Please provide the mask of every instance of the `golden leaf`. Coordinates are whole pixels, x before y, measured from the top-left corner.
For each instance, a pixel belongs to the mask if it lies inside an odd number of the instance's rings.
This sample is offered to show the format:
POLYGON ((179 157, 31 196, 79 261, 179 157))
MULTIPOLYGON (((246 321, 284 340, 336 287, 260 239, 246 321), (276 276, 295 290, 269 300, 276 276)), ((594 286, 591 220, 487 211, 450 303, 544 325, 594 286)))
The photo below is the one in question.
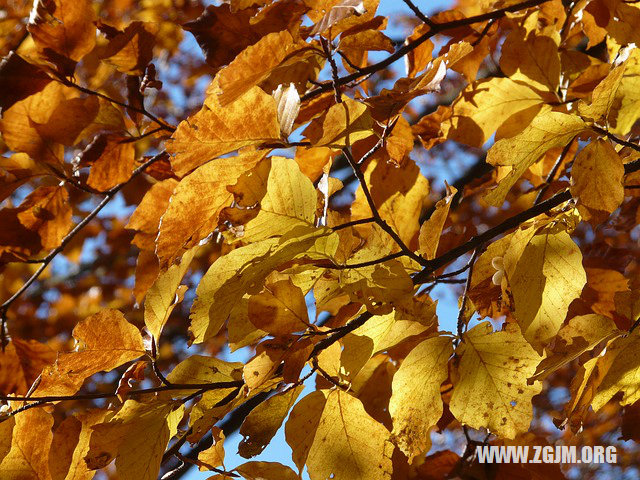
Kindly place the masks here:
POLYGON ((145 353, 143 342, 138 328, 127 322, 122 313, 116 310, 104 310, 78 323, 72 333, 78 344, 78 351, 60 354, 54 366, 46 367, 43 371, 41 381, 35 391, 37 395, 72 395, 76 393, 88 377, 100 371, 109 371, 129 361, 136 359, 145 353))
POLYGON ((586 273, 582 265, 582 253, 566 231, 554 233, 548 228, 524 243, 524 249, 512 248, 507 251, 504 258, 505 270, 509 285, 513 293, 515 308, 515 315, 524 337, 538 352, 542 352, 543 348, 558 332, 566 316, 570 303, 579 297, 586 282, 586 273))
POLYGON ((52 249, 59 245, 72 226, 72 210, 68 201, 69 195, 64 185, 54 187, 40 187, 33 191, 21 204, 18 216, 20 223, 30 230, 37 232, 40 237, 43 248, 52 249))
MULTIPOLYGON (((337 235, 328 229, 317 229, 310 227, 297 227, 281 237, 268 239, 239 248, 216 260, 203 277, 196 291, 197 297, 192 307, 190 316, 191 320, 190 332, 194 343, 200 343, 216 334, 245 293, 258 293, 266 276, 284 263, 297 258, 318 259, 327 259, 332 257, 336 250, 338 241, 337 235)), ((279 230, 278 224, 273 224, 272 229, 279 230)))
POLYGON ((443 410, 443 406, 440 391, 440 385, 448 378, 448 361, 453 352, 452 341, 451 337, 437 336, 425 340, 416 346, 402 362, 398 370, 393 377, 393 391, 389 405, 389 409, 393 422, 393 429, 394 441, 410 460, 430 447, 429 431, 441 417, 443 410))
MULTIPOLYGON (((165 268, 183 255, 186 250, 192 248, 214 231, 218 224, 220 213, 233 202, 233 196, 226 187, 233 184, 244 171, 251 168, 265 156, 260 153, 249 153, 234 157, 220 158, 204 164, 182 179, 175 188, 165 212, 162 216, 156 241, 156 251, 162 268, 165 268)), ((134 221, 133 216, 130 225, 134 221)))
POLYGON ((308 319, 307 307, 302 290, 288 279, 266 284, 262 292, 249 298, 248 307, 249 320, 258 328, 273 335, 286 335, 294 332, 306 330, 309 324, 308 319))
POLYGON ((303 135, 315 146, 329 146, 339 148, 351 145, 358 140, 366 138, 372 134, 373 121, 366 105, 344 96, 342 103, 332 105, 326 113, 311 122, 309 126, 304 130, 303 135))
POLYGON ((276 394, 261 403, 246 416, 239 431, 243 438, 238 447, 238 454, 245 458, 250 458, 261 453, 271 440, 281 426, 298 397, 304 388, 303 384, 294 388, 288 389, 281 393, 276 394))
POLYGON ((495 166, 512 166, 511 171, 499 182, 498 186, 487 194, 485 198, 491 205, 500 206, 511 188, 528 168, 532 165, 549 149, 564 146, 586 129, 586 125, 580 117, 553 111, 546 109, 537 115, 530 124, 519 134, 511 138, 501 140, 495 143, 488 153, 487 162, 495 166))
POLYGON ((430 218, 423 223, 420 228, 419 243, 420 246, 419 253, 429 260, 435 258, 440 238, 445 222, 447 218, 452 201, 457 192, 456 188, 447 186, 447 193, 446 197, 438 201, 430 218))
POLYGON ((622 160, 611 144, 607 140, 598 139, 593 141, 580 151, 575 160, 571 172, 572 185, 570 189, 573 196, 578 199, 578 208, 583 218, 589 220, 592 211, 602 211, 609 215, 618 208, 624 199, 624 189, 623 185, 624 167, 622 160))
POLYGON ((540 95, 526 85, 507 78, 493 78, 477 81, 465 89, 460 96, 454 103, 447 138, 472 146, 481 147, 506 120, 516 113, 541 108, 544 100, 540 95))
POLYGON ((522 336, 516 324, 507 324, 505 330, 493 333, 490 322, 484 322, 469 330, 464 336, 464 340, 458 347, 456 353, 461 357, 449 407, 454 416, 462 423, 476 429, 485 428, 502 437, 513 438, 519 433, 527 432, 532 418, 533 410, 531 398, 542 390, 540 381, 528 386, 526 379, 533 374, 541 358, 522 336))
POLYGON ((257 146, 267 142, 280 141, 280 128, 277 118, 277 105, 272 96, 265 93, 258 87, 253 87, 231 104, 224 106, 219 104, 215 94, 209 96, 202 109, 197 113, 179 124, 166 148, 168 152, 174 155, 170 162, 176 175, 182 177, 197 167, 217 157, 250 145, 257 146))
POLYGON ((502 54, 500 60, 500 67, 505 74, 513 80, 520 80, 534 88, 545 91, 553 92, 557 90, 560 80, 560 59, 557 42, 550 37, 536 34, 532 32, 525 38, 525 29, 514 29, 507 38, 502 47, 502 54))
POLYGON ((96 28, 94 23, 95 13, 90 0, 56 0, 52 1, 36 0, 29 20, 28 29, 39 49, 46 51, 49 49, 70 59, 77 61, 92 50, 95 44, 96 28))
POLYGON ((176 434, 178 425, 184 415, 184 406, 160 401, 142 402, 128 399, 119 411, 107 421, 93 426, 89 449, 85 459, 87 466, 92 470, 104 468, 114 459, 117 473, 122 480, 157 480, 163 453, 170 439, 176 434))
POLYGON ((49 454, 53 435, 51 429, 54 423, 54 417, 40 408, 28 410, 16 416, 11 439, 11 449, 0 463, 0 477, 4 480, 24 480, 28 479, 51 480, 48 462, 49 454))
POLYGON ((149 332, 154 338, 157 343, 163 328, 176 305, 181 299, 181 295, 177 292, 181 281, 188 269, 192 260, 199 247, 194 247, 183 255, 179 265, 171 265, 166 272, 161 273, 151 287, 147 290, 144 306, 144 320, 149 332))
POLYGON ((337 480, 377 480, 390 479, 392 470, 391 458, 394 448, 389 439, 390 434, 387 429, 368 415, 359 400, 347 393, 339 390, 318 390, 303 398, 293 409, 286 424, 285 430, 287 442, 293 450, 294 461, 300 470, 306 465, 311 480, 317 480, 331 478, 337 480))

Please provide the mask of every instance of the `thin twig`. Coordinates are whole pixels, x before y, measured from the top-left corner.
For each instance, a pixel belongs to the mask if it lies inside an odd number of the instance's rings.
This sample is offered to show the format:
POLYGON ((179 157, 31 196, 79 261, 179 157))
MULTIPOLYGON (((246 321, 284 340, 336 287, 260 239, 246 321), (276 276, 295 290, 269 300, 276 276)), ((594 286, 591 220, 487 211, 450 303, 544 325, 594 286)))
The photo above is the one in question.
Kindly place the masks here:
POLYGON ((417 6, 410 0, 403 0, 404 2, 421 21, 427 25, 432 28, 436 26, 435 25, 434 22, 429 19, 425 14, 421 12, 417 6))
POLYGON ((323 268, 340 270, 351 269, 355 269, 362 268, 383 263, 387 261, 395 259, 406 255, 404 252, 397 252, 376 259, 364 262, 351 264, 334 264, 322 265, 323 268))
POLYGON ((464 315, 468 299, 468 294, 472 280, 473 268, 478 256, 484 247, 480 246, 475 249, 468 263, 468 272, 462 299, 457 319, 457 338, 453 341, 456 346, 459 341, 464 341, 463 333, 464 325, 464 315))
POLYGON ((366 182, 364 175, 360 169, 352 154, 348 147, 342 148, 342 150, 360 183, 366 199, 376 223, 391 237, 405 255, 412 259, 421 265, 426 266, 428 261, 409 249, 403 241, 398 235, 387 223, 380 215, 374 201, 366 182))
POLYGON ((143 108, 141 108, 119 101, 101 93, 81 86, 65 78, 58 78, 59 81, 66 86, 74 88, 86 94, 96 96, 103 99, 123 107, 141 114, 145 116, 160 126, 160 128, 172 133, 176 130, 176 127, 172 126, 161 120, 143 108))
POLYGON ((321 43, 326 57, 330 65, 332 77, 332 84, 334 91, 334 95, 336 103, 342 103, 341 93, 339 87, 339 78, 337 65, 333 57, 332 50, 332 46, 329 40, 323 37, 320 37, 321 43))
POLYGON ((338 231, 347 228, 359 225, 364 224, 375 222, 375 218, 371 217, 368 218, 360 219, 347 222, 343 224, 337 226, 331 227, 334 231, 338 231))

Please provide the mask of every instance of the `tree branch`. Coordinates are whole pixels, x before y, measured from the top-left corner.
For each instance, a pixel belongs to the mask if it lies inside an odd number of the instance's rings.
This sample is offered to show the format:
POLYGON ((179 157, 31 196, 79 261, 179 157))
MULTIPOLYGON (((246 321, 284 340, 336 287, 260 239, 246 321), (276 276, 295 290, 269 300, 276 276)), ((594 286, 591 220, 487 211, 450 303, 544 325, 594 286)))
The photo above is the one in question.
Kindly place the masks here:
POLYGON ((507 13, 519 11, 545 3, 550 0, 527 0, 527 1, 516 4, 484 14, 474 16, 466 18, 443 23, 434 24, 432 28, 427 32, 413 41, 405 45, 389 56, 385 59, 379 62, 361 69, 353 73, 337 79, 337 82, 332 82, 318 87, 310 91, 301 97, 301 102, 315 97, 333 88, 335 83, 339 86, 345 85, 360 78, 360 77, 374 73, 392 64, 410 52, 435 35, 445 31, 486 21, 498 19, 504 17, 507 13))

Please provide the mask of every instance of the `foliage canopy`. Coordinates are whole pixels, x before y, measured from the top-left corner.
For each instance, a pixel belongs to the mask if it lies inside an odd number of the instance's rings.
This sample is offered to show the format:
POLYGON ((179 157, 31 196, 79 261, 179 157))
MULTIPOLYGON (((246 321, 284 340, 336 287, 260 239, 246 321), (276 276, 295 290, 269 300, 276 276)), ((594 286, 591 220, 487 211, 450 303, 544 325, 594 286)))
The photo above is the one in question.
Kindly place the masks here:
POLYGON ((640 397, 640 266, 637 259, 640 215, 640 50, 640 3, 621 0, 458 0, 451 10, 425 13, 419 4, 372 0, 232 0, 207 6, 205 1, 19 0, 2 4, 0 80, 0 295, 1 338, 0 369, 0 477, 4 479, 79 480, 93 477, 129 479, 181 478, 192 464, 219 479, 295 480, 305 468, 310 479, 362 480, 446 478, 563 478, 570 467, 587 477, 599 474, 589 467, 530 464, 479 466, 475 445, 618 445, 618 469, 638 473, 640 397), (292 452, 292 466, 256 459, 281 427, 292 452), (436 314, 436 292, 447 290, 459 297, 457 319, 436 314), (225 465, 226 436, 238 429, 242 437, 237 449, 248 463, 225 465))

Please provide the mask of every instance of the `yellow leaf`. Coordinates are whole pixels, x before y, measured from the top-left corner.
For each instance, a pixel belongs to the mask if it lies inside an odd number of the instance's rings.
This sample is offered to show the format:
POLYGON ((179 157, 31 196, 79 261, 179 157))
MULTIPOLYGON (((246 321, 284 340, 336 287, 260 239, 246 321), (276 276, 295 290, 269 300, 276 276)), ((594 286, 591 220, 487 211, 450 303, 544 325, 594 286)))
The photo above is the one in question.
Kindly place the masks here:
POLYGON ((599 411, 617 392, 623 392, 620 405, 631 405, 640 399, 640 389, 639 385, 640 371, 640 363, 638 353, 640 346, 640 336, 637 329, 630 334, 617 338, 607 346, 606 353, 598 359, 598 368, 604 375, 593 398, 592 405, 594 411, 599 411))
MULTIPOLYGON (((245 293, 258 293, 266 276, 284 263, 297 258, 320 259, 330 259, 337 249, 338 237, 330 229, 306 227, 297 227, 281 237, 268 239, 236 249, 216 260, 203 277, 196 291, 197 297, 192 307, 190 316, 191 320, 190 332, 193 343, 201 343, 218 332, 234 307, 238 304, 245 293)), ((278 229, 277 224, 272 227, 278 229)))
POLYGON ((540 95, 525 84, 517 82, 507 78, 492 78, 475 82, 464 90, 461 95, 454 103, 447 138, 472 146, 481 147, 506 120, 516 113, 533 109, 539 109, 543 103, 543 99, 540 95))
POLYGON ((548 150, 555 147, 562 147, 587 128, 584 122, 579 116, 550 111, 549 109, 543 111, 535 117, 529 126, 516 136, 496 142, 489 151, 487 157, 487 162, 495 166, 512 166, 511 170, 506 177, 502 179, 496 188, 488 193, 485 198, 491 205, 500 206, 511 188, 528 168, 532 165, 548 150))
POLYGON ((100 371, 110 371, 123 364, 144 355, 145 351, 141 335, 137 327, 127 322, 122 313, 116 310, 104 310, 77 324, 73 331, 73 335, 78 343, 78 351, 59 354, 55 365, 47 367, 43 370, 41 380, 35 392, 36 395, 72 395, 76 393, 88 377, 100 371))
POLYGON ((340 390, 318 390, 302 399, 293 409, 286 424, 285 430, 287 442, 293 450, 294 461, 300 470, 306 465, 311 480, 323 480, 330 478, 337 480, 382 480, 390 479, 392 470, 391 458, 394 448, 389 439, 390 435, 386 428, 368 415, 359 400, 340 390))
POLYGON ((392 392, 389 409, 393 422, 393 433, 395 443, 411 461, 414 457, 425 451, 430 446, 429 431, 439 420, 443 412, 443 405, 440 392, 440 386, 448 376, 448 361, 453 352, 452 341, 451 337, 437 336, 425 340, 416 346, 402 362, 398 370, 393 377, 392 392))
POLYGON ((580 250, 566 231, 554 233, 548 228, 541 233, 532 237, 526 244, 524 250, 515 249, 507 251, 504 258, 505 272, 512 291, 515 305, 515 316, 525 338, 538 352, 542 352, 543 348, 557 333, 564 321, 570 304, 573 300, 579 297, 586 282, 586 273, 582 265, 582 256, 580 250))
POLYGON ((238 446, 238 454, 245 458, 250 458, 261 453, 271 440, 281 426, 298 397, 304 388, 303 384, 296 387, 274 395, 261 403, 249 413, 243 422, 239 432, 243 437, 238 446))
POLYGON ((135 210, 126 226, 127 229, 135 230, 136 234, 132 242, 141 249, 153 252, 155 251, 155 240, 158 234, 159 227, 161 218, 166 211, 175 188, 178 183, 175 179, 169 179, 156 183, 147 191, 135 210))
POLYGON ((258 87, 253 87, 231 104, 224 106, 219 104, 215 94, 208 97, 202 109, 197 113, 179 124, 166 148, 168 152, 174 155, 171 161, 172 169, 180 178, 202 164, 217 157, 250 145, 258 146, 266 142, 280 141, 280 128, 277 118, 277 105, 272 96, 267 94, 258 87))
POLYGON ((184 254, 179 265, 171 265, 168 270, 160 275, 146 293, 144 308, 144 320, 149 332, 154 338, 157 343, 163 328, 170 315, 174 308, 180 300, 180 296, 177 292, 179 286, 182 279, 186 273, 192 260, 199 247, 195 247, 184 254))
POLYGON ((89 443, 92 432, 91 426, 103 422, 107 411, 95 409, 83 412, 67 418, 58 426, 54 434, 49 459, 52 480, 91 480, 96 474, 87 467, 84 458, 89 449, 89 443))
POLYGON ((452 200, 457 192, 457 188, 447 186, 447 196, 436 203, 435 209, 430 218, 422 224, 420 228, 419 243, 420 246, 419 251, 423 256, 429 260, 435 258, 441 234, 448 215, 452 200))
POLYGON ((202 165, 185 177, 177 184, 161 221, 156 242, 156 251, 161 267, 165 268, 183 255, 184 251, 195 246, 218 226, 220 213, 233 202, 233 196, 226 187, 233 184, 244 171, 250 169, 265 156, 260 153, 248 153, 234 157, 220 158, 202 165))
POLYGON ((51 429, 54 423, 54 417, 41 408, 35 408, 23 412, 16 416, 11 439, 11 449, 0 463, 0 477, 4 480, 51 480, 48 462, 49 452, 53 436, 51 429))
MULTIPOLYGON (((196 384, 226 382, 236 382, 242 379, 242 372, 243 364, 239 362, 227 362, 214 357, 210 357, 201 355, 192 355, 180 363, 167 375, 167 379, 172 383, 179 384, 196 384)), ((176 396, 176 392, 171 392, 171 396, 176 396)))
POLYGON ((340 357, 341 364, 349 378, 353 379, 360 371, 368 360, 374 355, 395 346, 408 339, 428 335, 434 331, 437 324, 436 309, 436 304, 430 300, 423 302, 414 300, 417 305, 415 314, 409 315, 397 310, 385 315, 375 315, 362 326, 346 336, 343 341, 344 348, 340 357))
POLYGON ((3 418, 3 420, 0 424, 0 465, 3 460, 10 451, 12 443, 12 433, 15 426, 15 417, 11 417, 7 418, 3 418))
POLYGON ((607 140, 597 139, 588 144, 576 157, 571 172, 572 183, 570 188, 572 195, 578 199, 578 208, 582 216, 588 220, 591 216, 591 210, 602 211, 609 215, 619 207, 624 199, 624 189, 623 185, 624 167, 622 160, 611 144, 607 140))
MULTIPOLYGON (((266 186, 266 192, 260 201, 260 210, 257 216, 246 224, 243 231, 242 240, 246 242, 259 241, 274 236, 279 236, 298 226, 310 227, 314 225, 317 197, 316 191, 312 183, 300 170, 296 162, 292 159, 280 157, 272 157, 267 179, 262 177, 262 184, 266 186)), ((250 192, 243 191, 243 196, 248 197, 250 192)), ((261 172, 257 171, 258 176, 261 176, 261 172)), ((237 193, 239 189, 233 189, 237 193)))
POLYGON ((115 458, 116 471, 121 480, 157 480, 162 456, 170 439, 176 434, 178 425, 184 415, 184 406, 159 401, 143 402, 128 399, 119 411, 107 421, 93 426, 89 451, 84 459, 91 470, 104 468, 115 458))
POLYGON ((555 93, 558 87, 560 79, 560 59, 557 42, 550 37, 531 32, 525 39, 525 30, 521 28, 512 31, 503 44, 500 65, 503 72, 513 80, 520 80, 534 88, 555 93))
POLYGON ((620 65, 612 69, 608 76, 599 83, 593 91, 590 105, 581 100, 578 105, 578 110, 580 114, 600 125, 606 125, 609 132, 616 135, 627 135, 640 115, 638 109, 640 101, 640 53, 636 47, 629 52, 629 57, 620 65))
POLYGON ((559 330, 551 353, 539 364, 533 377, 534 380, 542 380, 562 366, 575 359, 583 353, 592 349, 603 340, 611 338, 621 333, 610 318, 595 314, 575 316, 564 326, 559 330))
MULTIPOLYGON (((422 210, 428 200, 429 184, 414 161, 406 161, 399 167, 383 160, 370 161, 364 170, 364 176, 374 202, 380 215, 399 236, 405 244, 409 245, 420 228, 419 221, 422 210)), ((351 209, 353 220, 359 219, 370 218, 372 213, 363 191, 362 187, 358 187, 351 209)), ((381 233, 387 240, 389 246, 395 246, 395 242, 385 233, 381 233)), ((360 231, 366 232, 374 227, 365 225, 358 227, 360 231)), ((365 232, 365 238, 369 235, 365 232)))
POLYGON ((522 336, 516 324, 507 324, 504 331, 493 333, 490 322, 484 322, 469 330, 464 336, 464 341, 457 348, 457 355, 461 357, 449 407, 452 413, 461 423, 477 429, 486 428, 498 436, 512 439, 518 434, 528 431, 533 411, 531 401, 532 397, 541 391, 543 385, 539 382, 527 386, 527 378, 532 375, 541 359, 522 336))
POLYGON ((265 285, 262 292, 249 298, 248 309, 249 320, 258 328, 274 335, 285 335, 299 331, 304 331, 309 326, 307 308, 304 295, 301 289, 293 284, 289 279, 265 285))
POLYGON ((201 451, 198 455, 198 462, 200 462, 199 470, 203 471, 212 469, 209 467, 217 467, 223 464, 225 455, 224 444, 225 436, 221 429, 217 427, 213 427, 212 431, 213 445, 207 449, 201 451))
POLYGON ((303 135, 315 146, 329 146, 339 148, 352 145, 356 141, 369 137, 372 133, 373 121, 366 105, 344 96, 342 103, 332 105, 326 113, 316 119, 304 130, 303 135))

